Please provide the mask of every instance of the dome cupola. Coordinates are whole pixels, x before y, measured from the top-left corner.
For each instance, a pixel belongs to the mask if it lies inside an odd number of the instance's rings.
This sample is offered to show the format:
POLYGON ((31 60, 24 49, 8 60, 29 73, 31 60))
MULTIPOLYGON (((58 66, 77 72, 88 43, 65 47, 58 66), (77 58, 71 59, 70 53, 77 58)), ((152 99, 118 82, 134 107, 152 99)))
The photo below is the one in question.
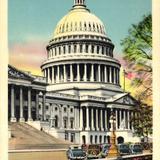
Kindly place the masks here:
POLYGON ((77 6, 82 5, 84 6, 85 4, 85 0, 74 0, 74 6, 75 6, 79 5, 77 6))

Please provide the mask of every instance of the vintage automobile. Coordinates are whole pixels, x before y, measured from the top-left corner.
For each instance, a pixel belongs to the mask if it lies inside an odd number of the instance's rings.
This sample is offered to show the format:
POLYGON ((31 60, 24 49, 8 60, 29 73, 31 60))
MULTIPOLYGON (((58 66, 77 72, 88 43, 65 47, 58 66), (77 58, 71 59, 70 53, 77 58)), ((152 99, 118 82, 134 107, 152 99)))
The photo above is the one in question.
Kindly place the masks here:
POLYGON ((120 154, 120 155, 124 156, 122 155, 129 155, 131 152, 129 145, 130 144, 126 144, 122 143, 123 144, 119 144, 117 145, 118 149, 118 150, 120 154))
POLYGON ((90 159, 97 159, 101 157, 100 152, 101 154, 101 146, 97 144, 90 144, 89 146, 88 144, 87 151, 87 158, 90 159))
POLYGON ((102 144, 101 147, 102 149, 100 154, 101 156, 101 158, 105 158, 108 154, 109 149, 111 145, 109 144, 102 144))
POLYGON ((143 152, 143 148, 141 144, 131 144, 130 146, 130 150, 132 154, 142 154, 143 152))
POLYGON ((73 145, 71 146, 70 146, 67 152, 67 156, 68 160, 86 160, 87 158, 86 152, 83 150, 81 146, 77 145, 73 145))

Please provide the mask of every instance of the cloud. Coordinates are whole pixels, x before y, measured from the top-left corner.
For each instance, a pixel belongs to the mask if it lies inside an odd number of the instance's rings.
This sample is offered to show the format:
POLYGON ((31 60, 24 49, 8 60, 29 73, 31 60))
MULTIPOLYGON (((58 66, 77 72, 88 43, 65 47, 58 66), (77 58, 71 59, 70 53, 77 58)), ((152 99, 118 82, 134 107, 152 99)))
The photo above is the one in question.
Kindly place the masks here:
POLYGON ((30 71, 34 74, 41 74, 41 71, 40 66, 42 63, 47 57, 46 49, 46 44, 44 42, 40 41, 36 41, 32 40, 33 41, 23 42, 21 43, 19 42, 12 44, 9 49, 9 62, 12 66, 13 65, 18 68, 23 70, 30 71))

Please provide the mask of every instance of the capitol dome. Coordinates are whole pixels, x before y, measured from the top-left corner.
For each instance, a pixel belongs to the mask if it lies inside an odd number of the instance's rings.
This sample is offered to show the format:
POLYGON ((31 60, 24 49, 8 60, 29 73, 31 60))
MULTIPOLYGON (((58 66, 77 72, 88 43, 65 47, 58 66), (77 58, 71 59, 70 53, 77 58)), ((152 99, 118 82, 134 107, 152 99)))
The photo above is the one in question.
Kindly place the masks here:
POLYGON ((47 87, 47 91, 54 92, 58 92, 62 93, 83 95, 85 94, 90 95, 95 94, 93 91, 99 92, 102 96, 102 92, 107 92, 103 90, 121 91, 120 84, 120 76, 119 78, 120 65, 119 61, 115 59, 113 53, 114 45, 111 40, 107 37, 104 25, 101 20, 94 15, 90 11, 85 4, 85 0, 74 0, 74 4, 72 8, 58 23, 55 29, 54 34, 49 42, 47 46, 47 60, 44 61, 41 66, 42 71, 47 80, 48 85, 47 87))
POLYGON ((87 9, 85 5, 74 5, 73 7, 68 14, 61 19, 57 25, 57 26, 54 32, 54 38, 62 36, 68 35, 84 34, 94 34, 101 36, 105 36, 105 28, 101 20, 93 14, 91 13, 89 9, 87 9))

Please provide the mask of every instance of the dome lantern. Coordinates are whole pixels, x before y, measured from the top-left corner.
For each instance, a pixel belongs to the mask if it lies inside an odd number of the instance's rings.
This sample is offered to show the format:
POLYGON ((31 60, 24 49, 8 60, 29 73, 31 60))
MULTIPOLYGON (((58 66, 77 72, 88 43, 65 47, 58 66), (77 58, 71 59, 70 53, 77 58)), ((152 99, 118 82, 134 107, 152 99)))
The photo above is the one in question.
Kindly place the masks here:
POLYGON ((81 5, 85 5, 85 0, 74 0, 74 6, 81 5))

